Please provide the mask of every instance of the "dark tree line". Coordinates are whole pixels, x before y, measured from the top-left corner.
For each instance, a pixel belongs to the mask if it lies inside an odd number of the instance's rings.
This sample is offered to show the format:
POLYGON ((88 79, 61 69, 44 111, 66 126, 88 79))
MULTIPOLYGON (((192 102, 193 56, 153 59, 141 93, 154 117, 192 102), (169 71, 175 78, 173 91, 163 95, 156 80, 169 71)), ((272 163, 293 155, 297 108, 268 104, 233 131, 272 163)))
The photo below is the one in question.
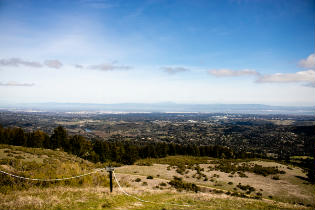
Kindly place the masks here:
POLYGON ((46 133, 39 130, 31 132, 25 132, 23 129, 15 127, 11 128, 3 128, 0 124, 0 143, 20 146, 53 149, 61 149, 67 152, 92 161, 97 162, 113 161, 125 164, 132 164, 137 160, 143 158, 160 158, 169 155, 180 155, 205 156, 223 158, 243 158, 254 157, 253 154, 242 152, 236 153, 228 147, 218 146, 208 146, 184 145, 171 143, 151 142, 146 143, 133 141, 127 141, 123 140, 119 141, 106 141, 96 140, 90 141, 79 135, 68 135, 67 131, 62 127, 60 126, 54 129, 54 131, 50 136, 46 133))

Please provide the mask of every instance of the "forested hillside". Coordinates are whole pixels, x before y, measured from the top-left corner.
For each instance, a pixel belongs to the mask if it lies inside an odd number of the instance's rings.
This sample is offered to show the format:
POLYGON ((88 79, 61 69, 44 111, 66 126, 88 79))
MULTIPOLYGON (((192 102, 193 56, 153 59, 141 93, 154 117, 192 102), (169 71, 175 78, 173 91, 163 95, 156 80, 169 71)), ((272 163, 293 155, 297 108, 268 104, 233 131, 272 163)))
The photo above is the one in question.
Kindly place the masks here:
POLYGON ((219 146, 198 146, 189 144, 185 145, 170 143, 149 142, 145 143, 141 142, 123 140, 119 141, 86 140, 85 138, 79 135, 68 135, 66 130, 60 126, 55 128, 53 134, 49 136, 47 133, 39 130, 32 132, 24 132, 23 129, 14 127, 12 128, 6 128, 0 127, 0 143, 21 146, 54 149, 60 149, 83 158, 96 162, 113 161, 125 164, 133 164, 137 159, 144 158, 153 158, 164 157, 168 155, 180 155, 203 156, 225 158, 234 158, 261 157, 257 154, 254 154, 242 152, 235 152, 227 147, 219 146))

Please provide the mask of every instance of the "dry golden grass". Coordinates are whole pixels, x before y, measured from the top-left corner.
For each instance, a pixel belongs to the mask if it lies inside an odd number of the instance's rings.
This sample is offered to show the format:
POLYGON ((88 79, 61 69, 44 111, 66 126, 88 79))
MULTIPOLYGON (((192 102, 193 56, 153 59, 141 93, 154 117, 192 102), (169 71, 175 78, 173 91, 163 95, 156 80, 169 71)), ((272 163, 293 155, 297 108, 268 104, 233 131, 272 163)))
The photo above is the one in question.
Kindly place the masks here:
MULTIPOLYGON (((105 196, 109 196, 109 189, 104 187, 86 187, 82 188, 68 187, 52 187, 48 188, 33 188, 28 190, 22 191, 16 191, 5 195, 0 193, 1 202, 0 203, 0 209, 52 209, 56 207, 60 206, 71 209, 71 207, 76 206, 81 203, 87 202, 92 196, 96 199, 102 198, 105 196)), ((116 191, 113 195, 117 195, 116 191)))
POLYGON ((180 193, 171 189, 163 190, 150 190, 131 187, 123 187, 126 191, 143 199, 155 202, 157 202, 157 204, 151 204, 140 202, 132 198, 126 196, 116 188, 114 188, 114 192, 110 193, 108 188, 100 187, 86 187, 82 188, 66 187, 52 187, 50 188, 42 189, 36 188, 23 191, 14 192, 5 195, 0 194, 1 200, 0 205, 0 209, 89 209, 160 209, 164 206, 167 209, 238 209, 306 209, 308 208, 298 205, 294 205, 287 203, 271 201, 263 201, 232 197, 224 194, 202 193, 188 193, 190 192, 180 193), (184 204, 188 202, 193 206, 187 207, 180 207, 164 204, 158 204, 159 203, 171 203, 184 204))
MULTIPOLYGON (((247 172, 244 173, 249 177, 247 178, 241 178, 235 173, 233 177, 229 177, 231 174, 218 171, 208 171, 208 166, 211 164, 200 164, 200 167, 205 169, 202 173, 207 174, 208 180, 193 178, 193 176, 197 172, 189 169, 187 174, 182 175, 178 174, 174 168, 167 170, 168 165, 158 164, 154 164, 151 166, 140 166, 136 165, 128 166, 124 166, 117 169, 117 172, 135 175, 149 176, 150 175, 156 179, 160 178, 165 180, 164 181, 172 180, 173 176, 182 177, 184 181, 191 182, 201 186, 231 191, 235 191, 234 189, 238 183, 245 185, 249 185, 255 188, 256 190, 253 195, 258 192, 263 193, 263 198, 270 199, 271 195, 273 200, 285 202, 299 203, 315 205, 314 195, 315 195, 315 186, 308 184, 296 176, 307 177, 299 167, 293 167, 290 171, 287 166, 279 163, 267 161, 251 161, 254 163, 264 166, 276 166, 281 170, 285 171, 287 173, 279 175, 280 180, 276 180, 272 179, 272 174, 266 177, 247 172), (219 175, 219 178, 213 176, 214 174, 219 175), (233 184, 229 186, 228 182, 233 182, 233 184), (213 178, 213 182, 209 181, 213 178)), ((132 183, 140 187, 141 183, 132 183)), ((238 189, 238 193, 242 191, 238 189)))
MULTIPOLYGON (((116 169, 116 175, 124 189, 129 193, 154 202, 179 203, 189 203, 193 205, 192 209, 304 209, 306 207, 299 205, 293 205, 292 202, 302 202, 306 204, 314 204, 314 185, 307 185, 303 184, 304 181, 295 176, 306 177, 301 168, 294 168, 290 170, 284 165, 272 162, 261 161, 253 163, 266 166, 277 166, 282 170, 286 171, 286 174, 279 175, 280 180, 274 180, 269 176, 265 177, 246 172, 248 178, 241 178, 235 174, 234 177, 229 177, 229 174, 218 171, 208 171, 209 164, 199 164, 204 170, 202 173, 206 174, 209 180, 205 181, 202 179, 192 178, 196 171, 189 169, 187 174, 181 175, 176 172, 175 167, 167 171, 168 165, 164 164, 154 164, 151 166, 141 166, 135 165, 127 166, 123 166, 116 169), (206 190, 198 193, 184 192, 178 192, 167 183, 174 177, 172 176, 182 177, 184 181, 194 183, 209 189, 221 189, 225 192, 230 191, 240 182, 244 185, 248 184, 256 188, 256 192, 262 189, 264 200, 247 199, 229 196, 229 195, 210 192, 206 190), (214 174, 219 175, 219 177, 215 177, 213 182, 209 181, 214 174), (274 196, 274 200, 266 199, 270 195, 274 196), (153 179, 146 179, 149 175, 153 176, 153 179), (235 184, 227 185, 231 180, 235 184), (142 180, 137 182, 135 178, 139 178, 142 180), (160 186, 164 182, 167 186, 160 186), (214 186, 217 184, 221 184, 221 186, 214 186)), ((119 191, 118 186, 114 183, 114 192, 110 194, 108 186, 108 173, 102 172, 80 179, 82 181, 88 183, 80 185, 78 180, 74 183, 50 185, 45 187, 31 184, 27 188, 23 186, 0 193, 0 209, 160 209, 164 208, 169 209, 179 209, 171 206, 157 204, 143 203, 125 195, 119 191)), ((41 168, 32 168, 24 173, 29 176, 41 176, 47 178, 51 176, 74 175, 87 172, 91 169, 101 167, 101 165, 97 165, 60 151, 18 147, 0 145, 0 159, 5 158, 9 158, 14 159, 16 154, 24 157, 27 159, 18 159, 23 163, 30 164, 28 157, 38 164, 41 168), (14 156, 5 156, 10 153, 14 156), (4 152, 6 150, 11 152, 4 152), (36 159, 41 161, 37 162, 36 159)), ((6 165, 4 164, 0 166, 4 170, 19 173, 24 168, 19 165, 6 165)), ((175 161, 182 157, 177 156, 175 161)))

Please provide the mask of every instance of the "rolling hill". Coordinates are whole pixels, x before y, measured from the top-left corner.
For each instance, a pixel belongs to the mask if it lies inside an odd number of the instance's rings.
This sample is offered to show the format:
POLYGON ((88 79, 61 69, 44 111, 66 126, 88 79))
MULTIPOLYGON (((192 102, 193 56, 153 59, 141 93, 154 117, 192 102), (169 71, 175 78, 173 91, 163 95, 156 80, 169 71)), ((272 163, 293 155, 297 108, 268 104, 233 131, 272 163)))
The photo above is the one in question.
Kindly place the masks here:
MULTIPOLYGON (((170 156, 165 158, 139 160, 133 165, 116 166, 115 173, 117 179, 124 190, 137 198, 125 195, 114 182, 114 193, 109 193, 109 180, 107 171, 101 171, 82 177, 60 181, 46 182, 23 180, 0 173, 0 209, 309 209, 314 208, 314 199, 315 187, 307 182, 305 174, 301 168, 265 160, 227 160, 202 157, 176 156, 170 156), (138 198, 150 202, 141 202, 138 198)), ((96 169, 104 168, 108 163, 96 164, 66 153, 62 151, 36 148, 27 148, 18 146, 0 145, 0 170, 16 175, 41 179, 66 178, 92 172, 96 169)))

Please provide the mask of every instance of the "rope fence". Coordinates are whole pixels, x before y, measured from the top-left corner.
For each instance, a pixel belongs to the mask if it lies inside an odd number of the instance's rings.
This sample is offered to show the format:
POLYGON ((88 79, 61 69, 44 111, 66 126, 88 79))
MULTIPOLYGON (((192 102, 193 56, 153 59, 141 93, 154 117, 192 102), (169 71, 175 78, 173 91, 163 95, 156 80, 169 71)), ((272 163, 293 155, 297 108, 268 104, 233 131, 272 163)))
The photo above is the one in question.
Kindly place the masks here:
POLYGON ((16 175, 3 171, 0 170, 0 173, 2 173, 10 176, 13 177, 26 180, 35 181, 52 182, 56 181, 60 181, 72 179, 79 178, 81 177, 90 175, 101 171, 105 169, 103 168, 101 169, 95 169, 94 171, 87 173, 71 177, 62 178, 48 179, 31 178, 25 177, 20 176, 16 175))
MULTIPOLYGON (((95 169, 94 171, 87 173, 75 176, 63 178, 47 179, 32 178, 15 175, 4 171, 0 170, 0 173, 2 173, 12 177, 25 180, 36 181, 49 182, 60 181, 78 178, 85 176, 91 175, 92 174, 97 173, 106 169, 107 168, 102 168, 100 169, 95 169)), ((126 196, 133 197, 133 198, 142 202, 155 204, 162 205, 169 205, 187 207, 191 207, 191 205, 187 204, 180 204, 166 203, 162 203, 144 200, 136 196, 130 194, 125 191, 121 186, 118 180, 114 171, 114 169, 112 172, 115 180, 119 188, 126 196)))

